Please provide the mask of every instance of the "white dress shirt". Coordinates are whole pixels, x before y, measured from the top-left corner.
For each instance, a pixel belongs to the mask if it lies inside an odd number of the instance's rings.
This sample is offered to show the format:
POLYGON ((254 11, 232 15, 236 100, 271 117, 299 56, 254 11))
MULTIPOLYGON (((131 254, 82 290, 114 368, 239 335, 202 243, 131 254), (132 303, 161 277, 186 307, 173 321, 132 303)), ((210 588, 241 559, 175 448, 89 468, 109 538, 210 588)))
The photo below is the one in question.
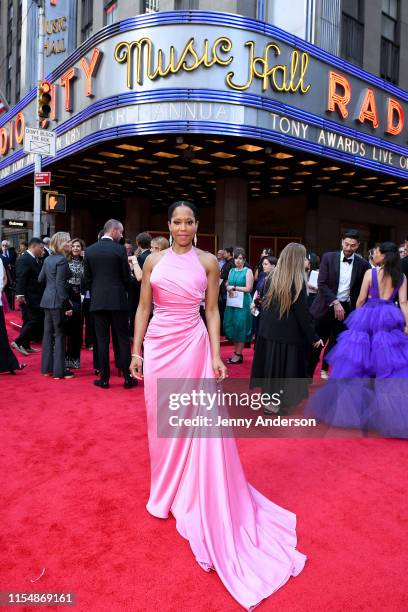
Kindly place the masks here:
POLYGON ((344 262, 343 259, 345 256, 342 250, 340 253, 340 267, 339 282, 337 294, 337 299, 341 302, 346 302, 350 301, 350 288, 353 265, 354 265, 354 254, 347 259, 352 259, 351 263, 344 262))

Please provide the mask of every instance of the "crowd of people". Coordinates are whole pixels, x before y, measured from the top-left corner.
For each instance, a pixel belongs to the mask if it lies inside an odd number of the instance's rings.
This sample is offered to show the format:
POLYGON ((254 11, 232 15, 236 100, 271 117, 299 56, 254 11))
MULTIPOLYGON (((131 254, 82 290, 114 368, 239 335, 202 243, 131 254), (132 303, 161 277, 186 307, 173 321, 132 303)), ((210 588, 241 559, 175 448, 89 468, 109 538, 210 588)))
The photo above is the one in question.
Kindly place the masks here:
MULTIPOLYGON (((277 258, 268 246, 262 251, 258 264, 252 270, 243 247, 227 247, 216 252, 220 274, 218 302, 222 333, 233 345, 233 351, 227 362, 232 366, 244 363, 243 349, 255 343, 251 376, 253 380, 312 378, 324 347, 321 377, 328 378, 330 356, 340 334, 346 330, 345 320, 358 307, 367 302, 374 277, 366 271, 377 270, 375 280, 380 288, 380 294, 394 295, 407 332, 406 282, 402 272, 408 275, 408 242, 398 246, 390 242, 379 244, 369 252, 367 260, 358 254, 360 244, 358 231, 351 229, 343 234, 340 250, 319 256, 297 243, 288 244, 277 258)), ((2 241, 0 260, 3 281, 1 335, 3 348, 0 371, 14 372, 27 366, 28 360, 19 365, 7 342, 3 312, 17 304, 21 311, 23 327, 10 346, 25 357, 40 350, 31 345, 42 341, 42 374, 57 379, 72 378, 81 365, 81 350, 93 350, 93 369, 99 378, 93 382, 101 388, 109 388, 110 371, 109 344, 112 339, 116 368, 123 373, 125 389, 138 384, 128 371, 131 359, 130 342, 135 333, 135 319, 139 303, 144 264, 148 258, 170 248, 169 240, 164 236, 152 238, 148 232, 137 234, 134 244, 123 236, 123 224, 111 219, 99 233, 97 241, 87 248, 81 237, 72 239, 68 233, 58 232, 51 238, 32 238, 27 245, 21 243, 17 254, 6 239, 2 241)), ((200 314, 206 320, 204 295, 200 314)), ((308 396, 304 388, 296 399, 308 396)))
POLYGON ((6 239, 1 242, 0 269, 0 339, 1 343, 0 372, 14 372, 27 366, 28 361, 19 364, 9 344, 5 324, 4 313, 17 307, 21 310, 22 326, 11 347, 25 358, 41 350, 32 345, 42 342, 41 374, 58 379, 74 378, 74 371, 81 368, 81 351, 93 350, 93 369, 99 378, 93 382, 100 387, 109 389, 109 342, 111 334, 117 369, 124 375, 124 388, 133 388, 138 382, 130 377, 130 339, 133 335, 135 316, 139 300, 143 266, 148 255, 168 248, 170 242, 163 236, 152 238, 146 231, 136 236, 135 245, 123 237, 123 225, 113 219, 106 223, 104 229, 99 232, 97 242, 87 249, 82 238, 71 238, 67 232, 57 232, 53 237, 33 238, 27 243, 21 242, 18 253, 6 239))
MULTIPOLYGON (((288 407, 307 397, 309 381, 324 348, 322 376, 337 381, 347 378, 366 381, 408 379, 408 312, 407 291, 408 259, 392 241, 376 245, 368 261, 359 254, 359 233, 351 229, 344 233, 339 250, 318 256, 299 243, 289 243, 277 257, 266 247, 254 271, 242 247, 228 247, 213 255, 197 247, 198 209, 190 202, 176 202, 168 209, 169 242, 165 237, 153 240, 146 231, 136 237, 136 249, 123 235, 123 224, 115 219, 108 220, 95 243, 85 248, 83 241, 59 231, 48 240, 32 237, 25 252, 15 258, 15 293, 24 324, 12 347, 26 358, 37 350, 31 345, 42 337, 41 374, 63 380, 73 376, 72 371, 80 367, 83 344, 94 351, 95 386, 109 389, 110 371, 109 346, 112 339, 116 367, 122 371, 125 388, 130 389, 143 378, 151 465, 150 495, 146 508, 157 518, 175 517, 178 532, 188 539, 198 562, 206 570, 215 569, 229 592, 245 609, 251 609, 302 571, 307 557, 296 549, 296 515, 270 501, 246 481, 234 438, 226 436, 159 436, 158 422, 161 412, 157 385, 162 379, 191 380, 224 379, 229 375, 220 353, 220 328, 234 347, 227 366, 237 374, 244 360, 244 348, 255 342, 250 384, 272 393, 277 381, 297 380, 284 406, 288 407)), ((336 387, 323 385, 311 397, 306 410, 333 425, 373 427, 389 436, 408 437, 406 394, 377 394, 370 381, 367 387, 359 387, 352 400, 336 387)), ((9 346, 3 311, 0 303, 0 371, 16 373, 22 366, 9 346)), ((0 257, 0 293, 3 301, 10 275, 10 247, 0 257)))

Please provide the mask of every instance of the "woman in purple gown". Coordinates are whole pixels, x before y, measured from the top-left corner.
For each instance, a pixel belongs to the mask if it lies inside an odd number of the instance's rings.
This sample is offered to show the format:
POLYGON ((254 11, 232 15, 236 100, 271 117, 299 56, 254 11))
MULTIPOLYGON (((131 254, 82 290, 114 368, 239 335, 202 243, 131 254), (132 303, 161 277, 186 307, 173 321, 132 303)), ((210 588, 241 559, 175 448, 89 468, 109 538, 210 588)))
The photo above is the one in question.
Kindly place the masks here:
POLYGON ((220 358, 219 340, 220 324, 218 307, 219 267, 216 257, 194 247, 193 243, 198 225, 196 207, 188 202, 177 202, 169 208, 169 228, 173 242, 169 249, 150 255, 144 264, 140 300, 135 322, 134 348, 130 367, 132 376, 141 379, 143 366, 151 472, 150 494, 146 509, 155 517, 165 519, 171 513, 175 517, 177 530, 187 540, 198 563, 206 571, 215 570, 230 593, 244 608, 250 610, 300 572, 305 564, 305 556, 296 550, 296 516, 268 499, 247 482, 241 464, 235 440, 229 437, 203 437, 197 426, 188 437, 159 437, 158 424, 169 417, 163 398, 157 390, 163 379, 191 382, 226 378, 226 369, 220 358), (208 332, 198 311, 204 295, 208 332), (154 303, 154 314, 148 326, 152 299, 154 303))
POLYGON ((356 308, 345 321, 347 329, 338 338, 337 343, 327 357, 331 369, 329 381, 311 398, 306 408, 306 413, 317 417, 330 425, 376 431, 388 437, 408 437, 408 409, 405 404, 408 393, 408 321, 407 280, 402 271, 397 245, 391 242, 384 242, 374 250, 373 257, 374 267, 365 273, 356 308))

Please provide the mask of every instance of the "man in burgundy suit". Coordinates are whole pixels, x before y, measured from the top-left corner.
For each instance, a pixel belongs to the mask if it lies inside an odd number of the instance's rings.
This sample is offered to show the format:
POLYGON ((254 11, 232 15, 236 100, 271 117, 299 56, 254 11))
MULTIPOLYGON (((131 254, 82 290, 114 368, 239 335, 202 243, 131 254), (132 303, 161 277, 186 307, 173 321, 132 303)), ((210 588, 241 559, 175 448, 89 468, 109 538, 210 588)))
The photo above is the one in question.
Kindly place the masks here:
MULTIPOLYGON (((357 253, 360 244, 358 230, 350 229, 343 234, 341 251, 325 253, 322 258, 318 278, 318 292, 310 310, 316 324, 316 331, 325 344, 329 340, 325 353, 329 351, 334 345, 339 334, 346 329, 344 323, 345 319, 351 311, 355 309, 365 272, 370 268, 370 264, 357 253)), ((314 353, 310 365, 310 375, 318 363, 318 355, 314 353)), ((322 375, 323 379, 327 377, 328 363, 323 358, 322 375)))

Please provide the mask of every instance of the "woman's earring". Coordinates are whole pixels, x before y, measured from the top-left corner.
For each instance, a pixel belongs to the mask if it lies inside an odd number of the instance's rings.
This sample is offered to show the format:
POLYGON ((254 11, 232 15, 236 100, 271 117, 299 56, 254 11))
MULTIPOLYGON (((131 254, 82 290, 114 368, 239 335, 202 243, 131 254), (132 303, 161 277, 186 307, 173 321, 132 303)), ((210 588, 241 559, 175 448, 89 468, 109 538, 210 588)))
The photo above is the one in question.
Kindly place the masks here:
POLYGON ((196 233, 193 240, 194 246, 197 246, 197 235, 196 233))
POLYGON ((169 246, 171 247, 173 242, 173 238, 171 233, 170 232, 169 241, 169 246))

